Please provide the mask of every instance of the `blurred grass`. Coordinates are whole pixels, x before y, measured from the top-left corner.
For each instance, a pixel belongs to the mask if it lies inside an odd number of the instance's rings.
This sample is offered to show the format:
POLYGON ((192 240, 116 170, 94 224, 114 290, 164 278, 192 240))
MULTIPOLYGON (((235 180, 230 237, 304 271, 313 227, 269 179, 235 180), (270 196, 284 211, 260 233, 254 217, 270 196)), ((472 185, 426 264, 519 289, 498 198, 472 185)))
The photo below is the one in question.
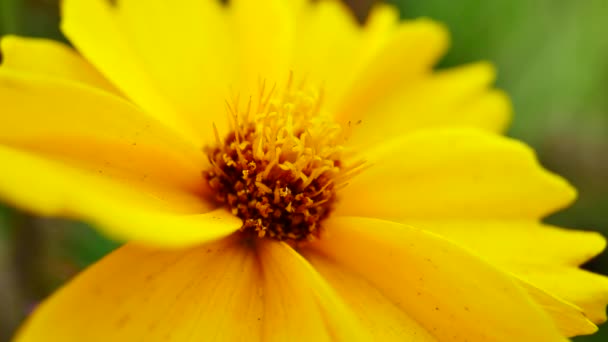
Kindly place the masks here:
POLYGON ((607 100, 604 93, 608 83, 608 40, 602 38, 607 27, 605 20, 608 16, 608 1, 602 0, 574 1, 555 0, 511 1, 493 1, 489 2, 468 0, 453 2, 442 0, 401 0, 396 2, 406 17, 428 16, 446 23, 452 33, 452 46, 443 62, 442 66, 453 66, 472 61, 489 59, 497 64, 499 72, 498 85, 508 90, 513 99, 517 115, 510 133, 539 147, 550 125, 567 120, 569 116, 579 114, 578 119, 586 119, 592 116, 606 117, 607 100), (586 112, 580 117, 580 111, 586 112))
MULTIPOLYGON (((580 192, 580 200, 572 207, 550 218, 550 222, 564 226, 608 231, 608 99, 608 40, 604 38, 608 23, 608 0, 571 1, 567 0, 511 0, 491 1, 467 0, 392 0, 401 10, 405 18, 427 16, 446 23, 452 34, 452 46, 440 66, 447 67, 480 60, 491 60, 499 69, 498 85, 512 95, 516 115, 509 134, 532 145, 545 165, 573 182, 580 192)), ((0 310, 0 340, 8 339, 11 330, 33 304, 64 281, 117 246, 115 242, 107 240, 84 224, 61 220, 50 220, 31 217, 0 206, 0 271, 17 275, 16 277, 0 276, 0 301, 13 310, 0 310), (38 235, 37 239, 26 242, 36 251, 20 251, 25 234, 38 235), (29 232, 17 232, 17 224, 28 221, 29 232)), ((59 39, 57 0, 0 0, 0 32, 59 39)), ((608 269, 608 254, 595 261, 588 266, 605 274, 608 269)), ((608 326, 595 336, 577 338, 576 341, 608 341, 608 326)), ((369 0, 351 0, 362 16, 370 4, 369 0)))
POLYGON ((0 29, 3 34, 12 33, 17 33, 19 26, 18 21, 20 17, 20 8, 21 2, 17 0, 2 0, 0 3, 0 29))

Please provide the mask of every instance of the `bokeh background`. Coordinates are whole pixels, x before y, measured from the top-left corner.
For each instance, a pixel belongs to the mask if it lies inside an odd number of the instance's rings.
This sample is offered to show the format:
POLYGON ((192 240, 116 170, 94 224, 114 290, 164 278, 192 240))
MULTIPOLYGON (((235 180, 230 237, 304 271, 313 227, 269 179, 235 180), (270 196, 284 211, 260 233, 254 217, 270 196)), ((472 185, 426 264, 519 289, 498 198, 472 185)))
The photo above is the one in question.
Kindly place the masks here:
MULTIPOLYGON (((580 190, 579 200, 574 206, 547 219, 551 223, 568 227, 601 231, 608 234, 608 0, 458 0, 387 0, 399 7, 404 18, 426 16, 446 23, 452 33, 452 47, 439 66, 446 67, 481 60, 489 60, 496 64, 499 71, 498 86, 511 94, 516 114, 509 135, 525 141, 536 149, 543 164, 570 180, 580 190)), ((35 217, 0 204, 0 341, 8 340, 16 327, 37 303, 77 272, 119 245, 115 242, 107 240, 83 223, 35 217)), ((63 40, 58 28, 58 0, 0 0, 0 34, 15 34, 63 40)), ((363 21, 374 0, 348 0, 357 15, 363 21)), ((608 253, 589 262, 585 267, 604 274, 608 274, 608 253)), ((576 338, 575 341, 608 341, 608 325, 594 336, 576 338)))

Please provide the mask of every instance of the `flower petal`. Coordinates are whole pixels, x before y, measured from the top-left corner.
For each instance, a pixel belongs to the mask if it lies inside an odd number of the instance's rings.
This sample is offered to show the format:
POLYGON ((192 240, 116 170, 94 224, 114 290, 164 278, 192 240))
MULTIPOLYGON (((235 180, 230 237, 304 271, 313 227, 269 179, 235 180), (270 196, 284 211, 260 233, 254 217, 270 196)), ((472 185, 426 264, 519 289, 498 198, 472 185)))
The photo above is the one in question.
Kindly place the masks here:
MULTIPOLYGON (((437 72, 431 75, 423 75, 397 88, 388 90, 384 97, 368 108, 362 106, 353 108, 345 119, 354 122, 362 121, 353 131, 349 143, 354 146, 370 146, 418 130, 450 126, 467 126, 499 131, 505 128, 511 114, 510 102, 504 94, 488 88, 495 78, 495 69, 491 64, 483 62, 437 72)), ((386 90, 385 86, 376 88, 386 90)))
POLYGON ((185 249, 165 250, 127 244, 88 269, 42 304, 22 329, 16 341, 21 342, 45 340, 70 341, 126 341, 195 340, 310 341, 366 341, 364 332, 349 322, 351 315, 323 280, 302 257, 286 245, 274 242, 260 242, 259 246, 242 239, 242 235, 235 235, 222 240, 185 249))
POLYGON ((530 148, 516 141, 471 129, 447 129, 422 131, 391 140, 382 145, 364 151, 361 155, 368 159, 371 166, 357 177, 341 192, 338 212, 342 214, 366 216, 390 219, 460 219, 473 218, 496 219, 511 218, 532 219, 542 217, 570 203, 575 197, 575 190, 560 178, 542 169, 530 148))
POLYGON ((512 272, 531 284, 559 298, 576 305, 581 308, 588 318, 595 323, 602 323, 606 321, 606 307, 608 304, 608 277, 593 273, 573 267, 561 266, 555 266, 511 265, 502 266, 513 271, 512 272))
MULTIPOLYGON (((315 251, 306 250, 302 253, 322 275, 336 290, 358 316, 361 324, 374 334, 374 340, 389 341, 399 341, 416 337, 416 341, 435 341, 433 337, 394 303, 363 278, 342 268, 337 264, 326 257, 315 251)), ((571 337, 581 335, 591 334, 597 331, 597 326, 587 319, 582 309, 555 297, 524 281, 518 282, 528 293, 540 307, 544 309, 564 336, 571 337)))
POLYGON ((564 341, 547 314, 536 305, 516 280, 492 267, 459 247, 436 235, 395 223, 367 218, 335 217, 328 220, 326 234, 310 246, 345 268, 363 277, 405 311, 410 317, 418 322, 438 340, 465 340, 522 341, 564 341))
POLYGON ((498 268, 526 280, 526 288, 530 293, 556 320, 558 325, 567 336, 593 333, 596 329, 582 315, 587 316, 595 322, 603 321, 605 307, 608 303, 608 280, 598 275, 588 276, 593 280, 586 282, 576 282, 585 271, 576 272, 576 267, 600 253, 606 247, 606 241, 599 233, 562 229, 531 221, 471 221, 435 220, 413 220, 403 219, 404 223, 435 233, 471 251, 498 268), (582 308, 573 310, 570 302, 582 308), (576 288, 569 287, 565 284, 577 284, 576 288), (553 282, 565 285, 556 288, 553 282), (561 276, 558 270, 563 270, 561 276))
POLYGON ((2 69, 0 73, 0 101, 6 114, 0 117, 0 142, 25 149, 105 174, 118 174, 125 178, 171 186, 187 191, 200 193, 205 187, 200 172, 207 161, 199 146, 191 144, 161 123, 144 114, 136 107, 124 100, 110 94, 56 79, 50 79, 2 69))
POLYGON ((241 227, 242 221, 221 209, 215 211, 203 200, 193 194, 140 181, 112 176, 104 176, 95 171, 72 167, 61 162, 53 161, 21 151, 0 145, 0 158, 3 162, 3 166, 0 170, 0 198, 21 207, 43 215, 79 218, 98 225, 101 230, 114 238, 139 241, 154 245, 167 246, 190 245, 227 236, 241 227))
POLYGON ((279 243, 272 241, 263 241, 258 244, 260 261, 263 267, 264 279, 264 308, 265 318, 262 341, 371 341, 366 331, 359 326, 353 314, 325 281, 304 258, 284 243, 279 243))
POLYGON ((225 341, 248 340, 256 341, 266 320, 263 305, 261 272, 254 250, 231 237, 220 241, 180 250, 163 250, 129 244, 119 249, 85 271, 53 295, 40 306, 18 334, 16 342, 41 341, 167 341, 203 341, 212 340, 225 341))
POLYGON ((399 306, 370 283, 364 278, 343 267, 320 253, 310 250, 304 250, 303 254, 315 268, 331 285, 357 316, 359 324, 372 334, 372 341, 437 341, 429 332, 404 312, 399 306))
MULTIPOLYGON (((339 118, 350 119, 361 114, 362 110, 369 108, 369 105, 382 98, 392 91, 406 84, 419 82, 424 76, 428 76, 432 71, 432 67, 447 48, 448 35, 446 30, 442 25, 427 19, 421 19, 403 22, 396 25, 390 30, 374 30, 374 16, 363 36, 363 40, 356 53, 357 58, 350 75, 345 75, 350 86, 344 94, 339 94, 339 103, 334 110, 339 118)), ((357 117, 357 119, 367 119, 367 117, 357 117)))
POLYGON ((558 228, 533 221, 452 220, 417 220, 403 219, 401 223, 430 231, 468 248, 488 260, 518 264, 578 266, 600 253, 606 247, 606 241, 599 233, 558 228))
POLYGON ((1 68, 25 72, 30 72, 40 76, 46 76, 59 78, 65 80, 70 80, 114 93, 118 92, 96 69, 69 47, 61 43, 46 39, 37 39, 14 36, 3 36, 0 43, 3 59, 1 68))
POLYGON ((444 122, 447 125, 456 125, 454 124, 468 125, 489 131, 501 133, 506 130, 510 122, 512 110, 511 102, 507 94, 499 90, 489 90, 477 96, 463 105, 454 112, 453 116, 444 122))
POLYGON ((162 124, 141 113, 138 109, 122 99, 105 92, 56 79, 39 78, 2 69, 0 73, 0 100, 9 115, 0 116, 0 156, 3 166, 0 170, 0 197, 9 202, 44 215, 65 216, 84 219, 97 224, 108 234, 121 239, 131 239, 164 245, 191 244, 218 238, 231 233, 240 227, 241 221, 224 212, 210 212, 213 208, 204 197, 206 187, 199 171, 206 161, 198 148, 182 140, 162 124))
POLYGON ((520 285, 527 290, 528 294, 533 298, 535 302, 549 314, 557 327, 564 336, 571 337, 596 333, 599 328, 589 320, 581 309, 542 290, 524 281, 520 281, 520 285))
MULTIPOLYGON (((235 87, 239 73, 235 49, 227 14, 220 1, 178 0, 169 1, 163 0, 119 0, 111 14, 118 24, 121 33, 130 43, 130 47, 135 51, 139 62, 177 112, 195 131, 200 143, 213 136, 212 126, 214 122, 223 134, 228 120, 224 106, 230 87, 235 87)), ((251 52, 247 51, 247 56, 251 56, 251 52)))
POLYGON ((62 31, 83 56, 89 61, 106 77, 129 98, 144 109, 148 113, 161 120, 180 132, 193 141, 200 142, 200 136, 196 135, 191 126, 183 118, 179 116, 174 106, 162 92, 158 80, 153 77, 147 69, 138 52, 123 31, 115 17, 115 10, 106 0, 92 0, 88 1, 72 0, 64 0, 62 4, 62 31))
POLYGON ((260 0, 256 1, 242 0, 232 0, 228 8, 231 20, 230 24, 234 29, 234 38, 236 42, 236 54, 243 57, 239 58, 240 65, 239 70, 246 89, 252 94, 257 93, 260 79, 265 79, 271 82, 281 82, 287 79, 294 48, 295 24, 294 12, 287 2, 282 0, 260 0))
POLYGON ((293 65, 295 74, 299 77, 304 77, 314 85, 323 85, 328 94, 336 94, 344 90, 344 87, 348 85, 344 75, 350 74, 353 68, 354 61, 361 39, 361 29, 355 18, 342 1, 322 1, 314 2, 306 1, 307 5, 301 13, 296 27, 296 41, 293 65))

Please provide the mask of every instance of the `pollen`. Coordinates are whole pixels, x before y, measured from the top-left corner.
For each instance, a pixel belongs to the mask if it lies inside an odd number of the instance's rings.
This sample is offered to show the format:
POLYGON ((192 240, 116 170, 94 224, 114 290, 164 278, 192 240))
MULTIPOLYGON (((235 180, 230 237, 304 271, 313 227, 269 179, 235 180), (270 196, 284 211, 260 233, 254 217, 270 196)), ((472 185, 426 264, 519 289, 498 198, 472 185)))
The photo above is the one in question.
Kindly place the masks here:
POLYGON ((322 111, 321 93, 303 83, 296 86, 291 78, 284 91, 278 92, 276 86, 265 92, 265 84, 260 85, 261 90, 255 101, 250 99, 243 111, 239 108, 238 99, 227 104, 232 130, 222 139, 215 128, 216 144, 205 148, 211 166, 203 174, 217 201, 243 220, 242 232, 255 236, 293 242, 316 239, 322 233, 323 222, 330 214, 339 198, 338 191, 356 174, 362 169, 363 162, 346 163, 344 146, 349 130, 334 122, 332 116, 322 111))

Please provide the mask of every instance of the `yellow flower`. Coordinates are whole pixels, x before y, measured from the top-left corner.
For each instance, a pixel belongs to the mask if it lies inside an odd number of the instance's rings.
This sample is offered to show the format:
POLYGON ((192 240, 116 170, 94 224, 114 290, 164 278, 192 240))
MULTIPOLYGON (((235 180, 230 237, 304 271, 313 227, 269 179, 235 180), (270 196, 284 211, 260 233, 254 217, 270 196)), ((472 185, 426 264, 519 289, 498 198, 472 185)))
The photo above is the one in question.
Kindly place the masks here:
POLYGON ((542 169, 527 146, 499 135, 509 120, 510 105, 504 93, 489 88, 495 73, 486 62, 438 72, 431 69, 448 44, 444 27, 425 19, 399 23, 395 9, 378 5, 361 27, 337 1, 235 0, 224 6, 218 1, 119 0, 115 6, 104 0, 64 0, 62 30, 80 54, 57 42, 11 37, 1 40, 4 59, 0 74, 0 161, 0 198, 38 214, 79 218, 94 223, 107 234, 130 242, 81 274, 41 305, 21 330, 16 341, 205 341, 209 340, 338 341, 564 341, 566 336, 593 333, 608 301, 608 279, 577 268, 604 248, 605 239, 594 233, 565 230, 540 223, 542 217, 573 202, 575 191, 562 179, 542 169))

